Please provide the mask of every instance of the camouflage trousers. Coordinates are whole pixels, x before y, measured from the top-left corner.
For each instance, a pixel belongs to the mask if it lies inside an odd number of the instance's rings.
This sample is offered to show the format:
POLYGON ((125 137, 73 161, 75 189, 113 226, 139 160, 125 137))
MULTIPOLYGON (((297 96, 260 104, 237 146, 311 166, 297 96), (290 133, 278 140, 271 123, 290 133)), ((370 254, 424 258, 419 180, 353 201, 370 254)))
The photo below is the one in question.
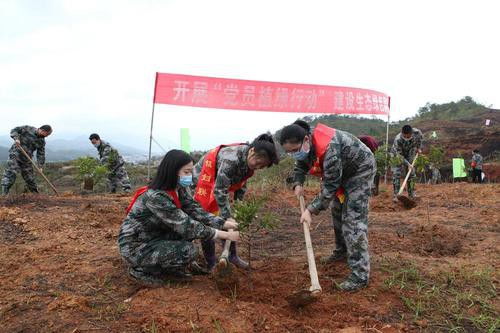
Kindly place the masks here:
POLYGON ((370 260, 368 246, 368 221, 369 201, 373 179, 375 174, 375 167, 362 171, 346 181, 343 185, 345 192, 345 200, 343 204, 335 197, 331 205, 332 220, 335 233, 335 237, 336 251, 347 253, 347 261, 352 273, 358 280, 368 282, 370 273, 370 260))
POLYGON ((437 169, 432 169, 431 174, 431 184, 437 184, 441 183, 441 174, 439 170, 437 169))
POLYGON ((112 171, 108 174, 108 185, 110 189, 111 192, 116 192, 117 188, 121 185, 123 190, 125 191, 129 191, 131 190, 131 186, 127 171, 125 169, 123 165, 117 167, 112 171))
POLYGON ((20 172, 27 185, 28 189, 32 192, 38 192, 37 187, 35 180, 34 172, 32 164, 28 161, 23 160, 17 156, 11 154, 8 161, 2 177, 1 184, 3 186, 9 188, 15 183, 16 178, 16 174, 20 172))
MULTIPOLYGON (((405 164, 391 168, 392 174, 394 196, 399 192, 401 185, 401 176, 406 177, 407 172, 409 167, 405 164)), ((415 169, 413 169, 410 174, 407 184, 407 189, 409 197, 415 195, 415 188, 416 176, 415 169)))
POLYGON ((134 277, 138 278, 148 283, 156 283, 162 280, 170 273, 177 271, 182 270, 196 259, 198 251, 195 245, 191 241, 177 240, 169 240, 155 239, 137 247, 130 246, 126 243, 120 246, 120 253, 129 266, 134 270, 134 277))

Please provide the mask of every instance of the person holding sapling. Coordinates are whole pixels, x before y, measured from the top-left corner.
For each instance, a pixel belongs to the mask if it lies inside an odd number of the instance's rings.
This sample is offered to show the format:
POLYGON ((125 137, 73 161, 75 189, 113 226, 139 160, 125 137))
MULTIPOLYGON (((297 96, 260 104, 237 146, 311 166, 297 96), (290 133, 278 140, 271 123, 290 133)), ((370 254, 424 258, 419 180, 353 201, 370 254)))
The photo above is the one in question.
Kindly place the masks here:
POLYGON ((234 219, 225 219, 206 212, 193 198, 188 188, 192 184, 193 162, 188 154, 180 150, 171 150, 165 156, 159 166, 156 175, 148 186, 144 186, 137 191, 127 210, 127 215, 121 227, 118 239, 118 244, 120 253, 127 264, 130 277, 145 285, 154 287, 163 285, 170 280, 189 280, 193 274, 209 274, 195 260, 198 251, 192 241, 196 239, 206 240, 227 239, 234 241, 239 240, 239 232, 222 230, 235 230, 239 227, 234 219))
MULTIPOLYGON (((211 150, 199 160, 194 169, 193 176, 195 191, 194 197, 206 211, 214 213, 218 211, 221 217, 225 219, 230 218, 232 214, 230 203, 230 193, 233 192, 235 200, 242 200, 246 189, 246 182, 256 170, 271 166, 279 162, 274 142, 270 134, 261 134, 250 144, 243 144, 221 145, 211 150)), ((207 264, 208 269, 212 270, 216 264, 215 245, 213 240, 209 239, 202 242, 202 246, 207 264)), ((238 256, 236 243, 232 242, 229 251, 229 261, 238 267, 245 269, 249 269, 249 264, 238 256)))
POLYGON ((125 168, 125 162, 123 158, 116 149, 112 147, 109 143, 101 139, 99 135, 94 133, 89 136, 89 139, 98 151, 99 155, 100 163, 108 168, 108 182, 111 193, 115 193, 120 183, 124 192, 131 192, 131 186, 128 174, 125 168))

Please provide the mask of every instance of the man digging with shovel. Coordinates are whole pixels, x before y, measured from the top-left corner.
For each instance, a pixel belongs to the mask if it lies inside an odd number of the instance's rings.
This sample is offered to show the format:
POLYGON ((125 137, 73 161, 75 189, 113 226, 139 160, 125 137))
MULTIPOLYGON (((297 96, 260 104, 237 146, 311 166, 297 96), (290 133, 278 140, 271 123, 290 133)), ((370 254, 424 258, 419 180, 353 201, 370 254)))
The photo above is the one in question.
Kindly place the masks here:
POLYGON ((44 125, 39 128, 25 125, 17 127, 11 130, 10 135, 15 142, 9 150, 9 160, 5 169, 1 182, 2 190, 2 194, 7 195, 11 187, 14 183, 16 179, 16 173, 20 172, 26 183, 27 187, 30 192, 39 193, 35 179, 33 167, 31 159, 36 150, 36 160, 39 167, 40 171, 45 163, 45 138, 52 133, 52 129, 50 125, 44 125))
POLYGON ((393 155, 398 156, 402 159, 402 164, 392 167, 393 181, 393 187, 394 191, 393 202, 399 202, 397 197, 401 186, 400 179, 402 174, 405 175, 411 170, 408 181, 407 187, 408 197, 412 200, 416 197, 415 190, 415 182, 416 176, 415 171, 412 165, 412 162, 415 158, 417 153, 421 153, 421 150, 423 138, 422 132, 417 128, 413 128, 409 125, 404 125, 401 132, 395 138, 391 151, 393 155))
POLYGON ((326 258, 325 263, 329 263, 346 258, 352 271, 345 281, 339 284, 338 288, 345 291, 354 291, 367 286, 369 280, 370 268, 367 233, 368 223, 368 206, 372 183, 376 170, 375 157, 368 147, 352 134, 322 125, 318 123, 312 134, 309 126, 306 122, 298 120, 294 123, 283 128, 281 134, 280 143, 286 152, 291 154, 296 161, 294 172, 294 193, 299 197, 303 195, 303 184, 307 173, 321 177, 321 191, 307 207, 302 214, 301 223, 305 222, 310 225, 312 219, 311 215, 327 209, 335 199, 332 209, 332 217, 335 233, 336 248, 331 256, 326 258))

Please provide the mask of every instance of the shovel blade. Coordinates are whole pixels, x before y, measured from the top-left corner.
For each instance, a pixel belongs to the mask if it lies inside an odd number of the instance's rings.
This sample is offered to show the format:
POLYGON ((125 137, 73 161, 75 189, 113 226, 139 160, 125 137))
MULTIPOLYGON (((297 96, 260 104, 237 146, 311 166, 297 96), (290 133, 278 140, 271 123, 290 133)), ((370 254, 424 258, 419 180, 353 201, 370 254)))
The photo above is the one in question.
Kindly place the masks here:
POLYGON ((398 195, 397 198, 403 205, 405 208, 410 209, 415 207, 416 205, 416 201, 404 195, 398 195))
POLYGON ((217 287, 223 294, 227 293, 231 293, 237 290, 239 283, 238 276, 234 274, 232 265, 225 259, 221 259, 214 269, 214 274, 213 276, 217 287))
POLYGON ((300 308, 306 306, 315 302, 319 299, 319 293, 311 292, 313 291, 303 289, 293 294, 286 297, 287 302, 293 307, 298 308, 300 308))

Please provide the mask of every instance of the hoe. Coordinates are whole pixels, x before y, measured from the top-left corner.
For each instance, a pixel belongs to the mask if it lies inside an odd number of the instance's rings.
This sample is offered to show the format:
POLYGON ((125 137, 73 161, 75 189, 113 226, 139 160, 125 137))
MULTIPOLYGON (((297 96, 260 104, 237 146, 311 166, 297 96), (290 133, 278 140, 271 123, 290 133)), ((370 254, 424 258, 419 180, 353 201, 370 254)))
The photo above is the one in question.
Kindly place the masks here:
POLYGON ((414 167, 414 165, 418 157, 418 153, 417 153, 409 169, 402 185, 397 195, 397 199, 403 204, 405 208, 410 209, 416 206, 416 202, 412 199, 409 197, 402 194, 402 193, 411 173, 414 167))
MULTIPOLYGON (((317 301, 319 298, 322 289, 321 288, 318 277, 310 234, 310 232, 308 224, 304 222, 303 225, 306 248, 311 285, 308 290, 304 289, 297 292, 291 295, 286 298, 290 305, 297 307, 302 307, 317 301)), ((304 197, 302 195, 299 197, 301 212, 302 214, 305 210, 305 206, 304 197)))

